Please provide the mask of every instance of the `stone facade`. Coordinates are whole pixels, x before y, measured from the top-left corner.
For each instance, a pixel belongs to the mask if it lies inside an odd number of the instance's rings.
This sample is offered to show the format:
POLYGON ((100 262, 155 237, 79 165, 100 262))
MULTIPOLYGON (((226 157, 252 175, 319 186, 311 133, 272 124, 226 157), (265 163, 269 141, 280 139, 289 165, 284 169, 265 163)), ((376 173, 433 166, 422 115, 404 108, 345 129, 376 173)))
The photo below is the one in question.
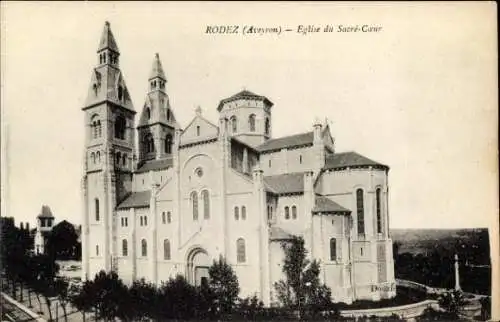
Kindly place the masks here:
POLYGON ((331 288, 334 301, 350 302, 357 299, 376 300, 395 296, 392 244, 388 231, 388 167, 353 152, 337 153, 328 125, 315 121, 310 132, 279 138, 272 138, 272 103, 269 99, 246 90, 222 100, 217 108, 220 116, 216 124, 204 118, 199 107, 191 122, 183 129, 176 120, 166 90, 167 81, 158 54, 154 58, 148 93, 136 127, 135 113, 118 61, 120 53, 107 22, 98 50, 98 64, 94 70, 87 100, 83 109, 86 135, 84 167, 82 184, 83 212, 82 240, 83 244, 83 279, 92 278, 100 270, 115 270, 126 283, 142 278, 157 284, 181 273, 193 284, 198 284, 208 277, 208 266, 222 254, 232 266, 238 277, 242 296, 257 295, 267 306, 275 302, 273 283, 283 278, 281 267, 284 254, 280 245, 295 236, 303 236, 309 255, 321 261, 321 279, 331 288))

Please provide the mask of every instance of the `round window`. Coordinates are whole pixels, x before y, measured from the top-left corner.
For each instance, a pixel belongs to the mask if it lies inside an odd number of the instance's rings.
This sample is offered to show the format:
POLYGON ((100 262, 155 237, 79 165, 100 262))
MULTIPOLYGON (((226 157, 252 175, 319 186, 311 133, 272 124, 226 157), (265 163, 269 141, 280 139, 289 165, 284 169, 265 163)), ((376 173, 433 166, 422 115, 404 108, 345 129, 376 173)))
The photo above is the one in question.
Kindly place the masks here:
POLYGON ((203 171, 201 167, 197 167, 199 168, 196 168, 195 172, 198 177, 202 177, 203 175, 203 171))

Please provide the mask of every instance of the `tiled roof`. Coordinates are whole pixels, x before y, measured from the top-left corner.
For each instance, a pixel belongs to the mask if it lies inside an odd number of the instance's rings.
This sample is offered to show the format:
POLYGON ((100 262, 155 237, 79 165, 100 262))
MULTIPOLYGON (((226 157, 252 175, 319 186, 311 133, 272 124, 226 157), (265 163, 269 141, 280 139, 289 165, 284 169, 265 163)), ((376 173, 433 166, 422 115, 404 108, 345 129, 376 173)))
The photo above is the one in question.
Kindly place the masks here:
POLYGON ((117 207, 119 209, 135 208, 144 207, 149 207, 151 194, 151 191, 143 191, 139 192, 134 192, 128 195, 117 207))
POLYGON ((268 187, 270 192, 273 192, 278 194, 293 193, 299 193, 303 192, 304 188, 304 172, 298 172, 296 173, 291 173, 278 175, 268 176, 264 176, 264 184, 268 187))
POLYGON ((376 167, 389 168, 388 166, 377 162, 367 158, 355 152, 346 152, 344 153, 336 153, 326 158, 325 163, 324 169, 336 169, 348 167, 366 167, 371 166, 376 167))
POLYGON ((54 218, 54 217, 49 206, 45 205, 43 205, 40 214, 36 217, 41 218, 54 218))
POLYGON ((293 235, 285 231, 281 228, 272 226, 273 227, 270 227, 269 235, 269 239, 272 241, 287 240, 293 239, 294 237, 293 235))
POLYGON ((167 168, 172 167, 173 163, 173 159, 171 158, 163 158, 165 159, 153 160, 149 160, 139 165, 138 170, 137 168, 136 173, 141 173, 151 171, 155 171, 167 169, 167 168))
POLYGON ((328 198, 324 196, 316 196, 315 201, 315 205, 312 211, 314 213, 330 213, 349 214, 351 211, 345 208, 328 198))
POLYGON ((274 104, 268 99, 265 96, 259 95, 247 90, 244 90, 240 92, 220 101, 220 103, 218 107, 218 111, 220 111, 225 103, 240 99, 245 99, 262 100, 267 104, 271 106, 274 104))
POLYGON ((313 144, 314 135, 312 131, 310 132, 302 133, 284 137, 273 139, 268 140, 256 148, 260 152, 265 152, 278 150, 291 147, 298 146, 313 144))

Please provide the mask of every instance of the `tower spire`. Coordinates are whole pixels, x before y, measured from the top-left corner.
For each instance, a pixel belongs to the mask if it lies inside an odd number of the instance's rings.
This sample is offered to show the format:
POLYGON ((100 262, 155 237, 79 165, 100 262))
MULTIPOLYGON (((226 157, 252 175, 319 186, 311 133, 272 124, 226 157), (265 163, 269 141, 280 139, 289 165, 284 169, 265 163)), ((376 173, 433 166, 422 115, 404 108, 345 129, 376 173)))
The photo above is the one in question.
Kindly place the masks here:
POLYGON ((160 54, 156 53, 154 59, 151 72, 149 78, 149 80, 151 80, 155 78, 160 78, 166 81, 166 77, 164 72, 162 66, 159 55, 160 54))
POLYGON ((106 21, 104 27, 99 44, 97 51, 98 52, 108 49, 117 53, 119 53, 119 50, 114 37, 111 31, 110 24, 108 21, 106 21))

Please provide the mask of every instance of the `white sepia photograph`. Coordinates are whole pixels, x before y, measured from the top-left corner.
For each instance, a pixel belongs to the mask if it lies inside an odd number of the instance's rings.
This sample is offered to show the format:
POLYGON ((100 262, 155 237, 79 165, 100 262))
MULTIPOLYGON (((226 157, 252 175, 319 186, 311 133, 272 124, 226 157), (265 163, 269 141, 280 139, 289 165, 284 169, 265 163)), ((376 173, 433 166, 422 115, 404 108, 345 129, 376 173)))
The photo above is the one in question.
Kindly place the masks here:
POLYGON ((498 170, 498 71, 497 4, 493 2, 126 2, 67 2, 3 1, 0 5, 1 35, 1 124, 0 321, 77 322, 86 321, 500 321, 498 170))

